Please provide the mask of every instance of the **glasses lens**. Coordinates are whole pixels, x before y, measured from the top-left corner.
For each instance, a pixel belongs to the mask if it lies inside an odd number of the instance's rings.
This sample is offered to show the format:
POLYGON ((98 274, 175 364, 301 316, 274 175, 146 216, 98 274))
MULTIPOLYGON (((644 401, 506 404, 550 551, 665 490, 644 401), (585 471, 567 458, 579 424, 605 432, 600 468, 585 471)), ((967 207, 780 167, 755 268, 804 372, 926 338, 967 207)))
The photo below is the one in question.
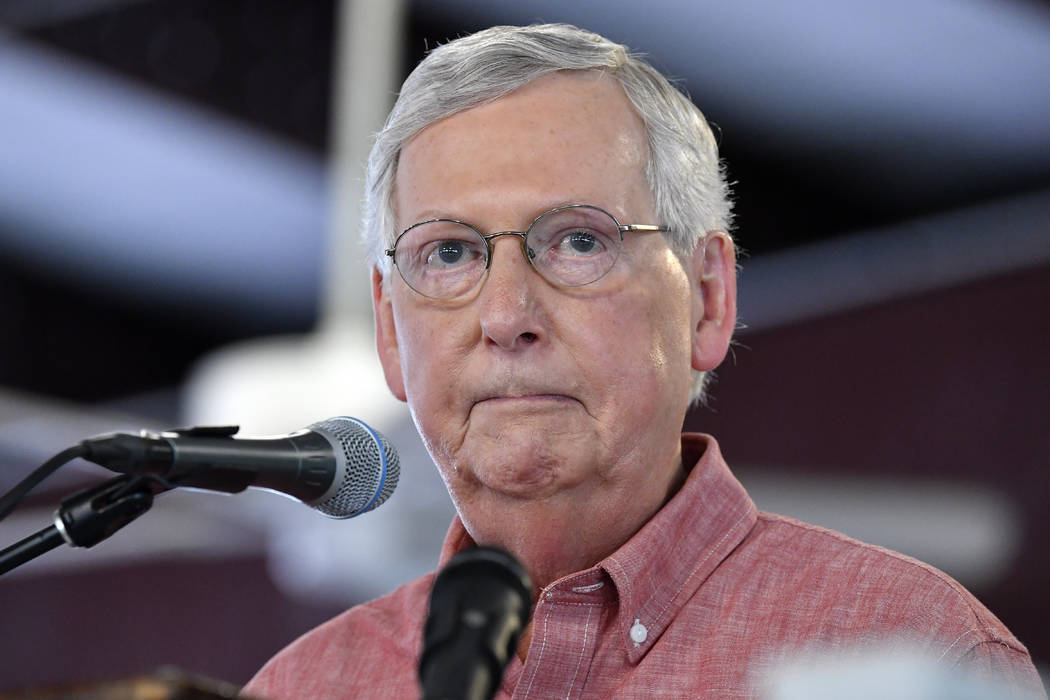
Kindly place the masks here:
POLYGON ((487 246, 480 234, 472 228, 459 222, 440 220, 417 224, 405 231, 395 244, 395 263, 402 277, 408 285, 421 294, 438 299, 450 299, 469 292, 483 276, 486 268, 487 246))
POLYGON ((535 270, 552 282, 566 286, 582 286, 598 280, 611 270, 617 259, 621 248, 621 238, 617 222, 606 212, 590 206, 576 206, 551 211, 538 218, 530 228, 527 239, 528 252, 535 270))

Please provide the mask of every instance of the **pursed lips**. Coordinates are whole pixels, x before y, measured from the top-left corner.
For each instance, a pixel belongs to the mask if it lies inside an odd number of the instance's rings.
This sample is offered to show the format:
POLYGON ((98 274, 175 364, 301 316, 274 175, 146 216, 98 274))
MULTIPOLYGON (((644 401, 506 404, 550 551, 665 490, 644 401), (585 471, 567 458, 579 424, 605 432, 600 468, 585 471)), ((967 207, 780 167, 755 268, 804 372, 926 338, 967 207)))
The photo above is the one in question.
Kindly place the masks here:
POLYGON ((483 403, 489 403, 534 402, 536 403, 548 401, 578 401, 574 397, 564 394, 554 392, 540 391, 532 391, 522 392, 515 391, 511 392, 501 392, 489 394, 484 394, 475 401, 475 405, 483 403))

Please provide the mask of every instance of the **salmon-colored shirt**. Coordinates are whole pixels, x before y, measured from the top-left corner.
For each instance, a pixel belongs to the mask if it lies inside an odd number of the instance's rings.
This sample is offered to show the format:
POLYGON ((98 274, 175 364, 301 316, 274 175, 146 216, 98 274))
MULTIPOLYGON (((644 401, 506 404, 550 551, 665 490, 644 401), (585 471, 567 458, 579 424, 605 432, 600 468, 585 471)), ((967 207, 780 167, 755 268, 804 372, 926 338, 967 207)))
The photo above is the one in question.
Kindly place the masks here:
MULTIPOLYGON (((683 488, 642 529, 616 552, 592 568, 558 580, 542 591, 532 618, 532 638, 525 663, 514 657, 506 670, 497 698, 763 698, 771 673, 803 652, 816 651, 849 661, 876 646, 883 651, 904 650, 943 669, 974 671, 1007 688, 1046 698, 1026 648, 985 607, 949 576, 914 559, 785 517, 759 512, 726 465, 715 440, 705 435, 683 435, 683 461, 693 467, 683 488)), ((373 602, 355 607, 301 637, 265 665, 243 692, 276 700, 363 698, 419 698, 417 671, 432 575, 427 575, 373 602)), ((474 543, 456 517, 446 539, 440 563, 474 543)))

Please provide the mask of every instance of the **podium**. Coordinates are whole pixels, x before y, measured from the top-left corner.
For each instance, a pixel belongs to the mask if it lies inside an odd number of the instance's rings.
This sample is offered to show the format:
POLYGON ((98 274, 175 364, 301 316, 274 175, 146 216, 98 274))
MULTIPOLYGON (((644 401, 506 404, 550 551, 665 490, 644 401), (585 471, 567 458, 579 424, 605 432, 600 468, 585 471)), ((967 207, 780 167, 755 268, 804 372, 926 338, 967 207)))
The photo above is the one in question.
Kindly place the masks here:
POLYGON ((185 673, 175 669, 162 669, 154 674, 109 681, 71 686, 38 688, 15 691, 0 692, 0 700, 211 700, 226 699, 253 700, 249 697, 238 695, 239 686, 185 673))

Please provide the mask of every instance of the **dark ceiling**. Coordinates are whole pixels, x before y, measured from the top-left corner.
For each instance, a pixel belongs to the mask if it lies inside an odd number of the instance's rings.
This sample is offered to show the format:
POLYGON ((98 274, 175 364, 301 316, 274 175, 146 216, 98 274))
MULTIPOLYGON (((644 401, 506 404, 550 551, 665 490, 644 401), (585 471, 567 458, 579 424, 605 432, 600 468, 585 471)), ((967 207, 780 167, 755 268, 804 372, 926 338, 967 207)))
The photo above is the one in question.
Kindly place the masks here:
MULTIPOLYGON (((49 3, 10 2, 0 6, 0 20, 12 37, 56 49, 295 144, 324 159, 329 151, 329 122, 336 6, 333 0, 309 0, 290 4, 276 0, 146 0, 139 2, 49 3)), ((977 176, 947 166, 923 168, 887 180, 885 164, 874 163, 863 132, 857 136, 858 147, 801 148, 776 145, 752 120, 733 120, 740 107, 705 85, 684 85, 718 127, 736 194, 737 236, 745 252, 756 257, 773 251, 1021 192, 1045 188, 1050 182, 1050 162, 1043 138, 1036 143, 1037 158, 992 162, 977 176)), ((0 321, 18 341, 0 351, 0 384, 81 400, 105 399, 175 385, 189 363, 206 350, 244 335, 308 330, 316 316, 300 313, 248 327, 206 312, 170 314, 142 302, 133 294, 95 293, 75 278, 10 256, 0 257, 0 321)), ((428 46, 486 25, 489 15, 453 11, 465 3, 450 3, 447 12, 419 2, 408 9, 404 65, 413 66, 428 46)), ((1031 76, 1031 90, 1050 92, 1048 75, 1031 76)), ((18 224, 0 214, 0 236, 15 234, 18 224)), ((621 38, 629 42, 631 31, 621 27, 621 38)), ((849 56, 828 58, 849 63, 849 56)), ((812 104, 816 116, 822 105, 812 104)))

